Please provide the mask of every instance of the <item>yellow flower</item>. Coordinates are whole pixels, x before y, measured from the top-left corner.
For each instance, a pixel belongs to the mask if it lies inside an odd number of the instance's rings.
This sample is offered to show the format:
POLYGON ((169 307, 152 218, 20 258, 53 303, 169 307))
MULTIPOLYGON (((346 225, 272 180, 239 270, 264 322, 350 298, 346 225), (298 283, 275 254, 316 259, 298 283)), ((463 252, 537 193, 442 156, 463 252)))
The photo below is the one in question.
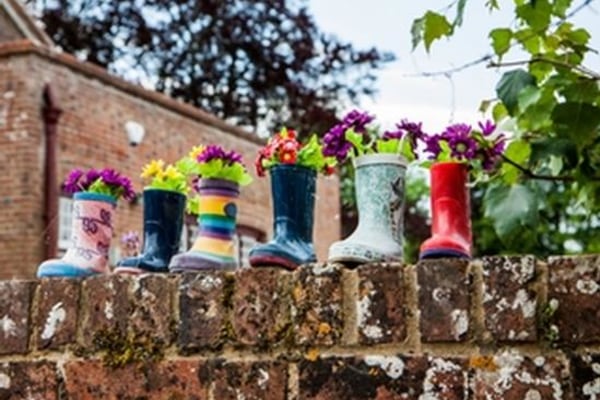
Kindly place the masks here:
POLYGON ((165 164, 164 161, 159 159, 160 160, 153 160, 143 168, 143 171, 141 175, 142 178, 149 178, 160 175, 158 173, 162 173, 162 168, 163 170, 165 164))
POLYGON ((196 160, 199 155, 204 151, 205 147, 205 146, 200 145, 198 146, 194 146, 189 154, 189 157, 195 160, 196 160))
POLYGON ((183 177, 181 173, 174 167, 172 165, 168 165, 168 166, 164 172, 164 174, 163 178, 167 180, 168 179, 176 180, 181 178, 183 177))

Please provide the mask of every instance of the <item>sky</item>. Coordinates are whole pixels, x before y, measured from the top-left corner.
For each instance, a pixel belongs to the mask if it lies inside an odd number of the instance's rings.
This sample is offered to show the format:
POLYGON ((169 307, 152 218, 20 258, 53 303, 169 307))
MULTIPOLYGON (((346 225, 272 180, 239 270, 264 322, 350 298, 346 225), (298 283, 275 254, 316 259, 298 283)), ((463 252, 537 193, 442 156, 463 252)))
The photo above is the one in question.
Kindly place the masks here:
MULTIPOLYGON (((503 11, 490 13, 484 6, 485 0, 472 0, 467 3, 463 25, 450 40, 443 39, 434 43, 428 55, 422 46, 412 52, 410 29, 413 20, 423 15, 426 10, 442 11, 452 0, 309 0, 309 7, 319 27, 325 32, 334 34, 341 40, 350 42, 358 48, 369 48, 374 46, 379 49, 393 52, 398 59, 377 73, 378 79, 376 86, 379 92, 374 100, 365 99, 360 106, 376 115, 383 128, 391 127, 402 118, 423 121, 425 130, 432 132, 443 129, 450 121, 474 124, 484 116, 478 111, 481 100, 495 98, 495 85, 505 70, 490 69, 484 64, 453 74, 451 80, 444 76, 425 78, 418 75, 425 72, 444 71, 457 67, 491 52, 487 32, 496 27, 512 26, 512 2, 500 1, 501 5, 506 4, 503 11)), ((591 47, 600 49, 600 4, 592 2, 591 7, 579 13, 574 20, 576 24, 588 30, 592 36, 591 47)), ((600 71, 600 56, 594 55, 584 64, 600 71)), ((506 56, 506 61, 520 59, 518 54, 506 56)), ((454 8, 447 13, 450 20, 454 17, 454 8)), ((585 0, 574 0, 575 7, 585 0)))

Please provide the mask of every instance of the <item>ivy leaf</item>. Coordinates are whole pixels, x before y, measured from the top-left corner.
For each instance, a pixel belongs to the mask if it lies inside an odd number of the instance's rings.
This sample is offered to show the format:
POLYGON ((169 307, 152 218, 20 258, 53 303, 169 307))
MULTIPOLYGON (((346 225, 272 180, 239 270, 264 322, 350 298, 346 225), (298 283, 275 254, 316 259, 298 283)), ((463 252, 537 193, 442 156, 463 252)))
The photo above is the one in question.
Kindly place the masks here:
POLYGON ((509 49, 510 47, 510 42, 512 38, 512 31, 507 28, 498 28, 491 31, 489 35, 492 41, 492 46, 496 55, 501 58, 509 49))
POLYGON ((486 0, 485 6, 491 11, 494 9, 499 9, 498 0, 486 0))
POLYGON ((492 110, 492 116, 495 122, 497 123, 500 121, 504 118, 508 116, 508 112, 506 108, 502 102, 497 102, 494 106, 492 110))
POLYGON ((522 90, 531 86, 535 86, 536 82, 534 77, 523 69, 518 69, 504 73, 496 87, 496 93, 506 107, 510 115, 514 115, 517 109, 518 103, 518 97, 522 90))
POLYGON ((600 89, 599 85, 597 81, 593 79, 579 78, 579 80, 571 84, 567 85, 561 92, 561 93, 568 101, 590 103, 594 103, 600 96, 600 89))
POLYGON ((424 18, 423 31, 423 38, 425 45, 427 51, 429 52, 432 42, 442 37, 451 35, 452 31, 452 25, 448 21, 445 16, 432 11, 427 11, 423 18, 424 18))
POLYGON ((597 134, 598 129, 600 126, 600 108, 589 103, 569 102, 565 102, 555 106, 552 112, 552 120, 554 123, 556 131, 560 136, 569 138, 581 148, 593 142, 597 134))
POLYGON ((517 230, 527 226, 532 227, 537 224, 538 216, 537 196, 533 191, 523 184, 515 184, 510 186, 500 185, 493 185, 489 187, 484 196, 485 207, 485 216, 492 219, 494 228, 501 240, 506 240, 517 230))

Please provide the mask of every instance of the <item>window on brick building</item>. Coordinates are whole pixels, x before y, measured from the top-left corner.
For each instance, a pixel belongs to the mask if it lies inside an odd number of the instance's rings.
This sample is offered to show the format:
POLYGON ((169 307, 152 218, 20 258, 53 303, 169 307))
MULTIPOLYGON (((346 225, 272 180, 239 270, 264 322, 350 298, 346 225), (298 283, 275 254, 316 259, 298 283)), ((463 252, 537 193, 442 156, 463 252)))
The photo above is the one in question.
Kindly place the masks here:
POLYGON ((72 226, 72 216, 73 198, 62 196, 59 198, 58 227, 58 256, 62 256, 71 244, 72 226))

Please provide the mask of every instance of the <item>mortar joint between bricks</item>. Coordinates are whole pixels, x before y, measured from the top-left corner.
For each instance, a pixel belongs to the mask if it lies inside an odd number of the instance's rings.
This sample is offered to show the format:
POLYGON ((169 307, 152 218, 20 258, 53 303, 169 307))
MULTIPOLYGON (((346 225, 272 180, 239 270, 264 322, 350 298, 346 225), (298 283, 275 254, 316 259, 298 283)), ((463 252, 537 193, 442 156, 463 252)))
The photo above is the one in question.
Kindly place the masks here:
POLYGON ((39 303, 41 287, 36 281, 31 284, 34 286, 31 294, 30 295, 30 300, 29 309, 27 314, 28 318, 28 345, 27 343, 28 354, 36 350, 38 343, 37 344, 38 331, 39 327, 38 326, 37 321, 39 310, 39 303))
POLYGON ((418 296, 417 264, 404 265, 403 281, 405 293, 405 304, 404 309, 406 320, 406 334, 407 336, 405 341, 408 348, 413 350, 416 354, 422 352, 422 344, 419 323, 420 325, 420 306, 418 296))

